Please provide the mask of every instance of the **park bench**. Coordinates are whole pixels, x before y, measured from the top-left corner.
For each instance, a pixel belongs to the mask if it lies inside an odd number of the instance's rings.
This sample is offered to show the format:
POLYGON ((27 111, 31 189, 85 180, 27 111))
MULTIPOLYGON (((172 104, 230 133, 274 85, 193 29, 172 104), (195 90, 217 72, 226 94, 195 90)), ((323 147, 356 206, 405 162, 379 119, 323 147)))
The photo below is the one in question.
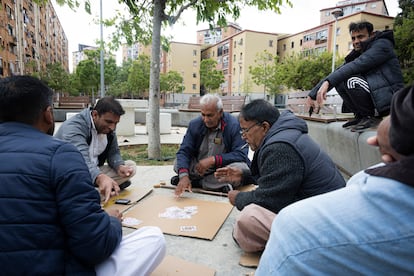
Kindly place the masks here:
MULTIPOLYGON (((240 112, 242 108, 245 103, 245 96, 221 96, 222 101, 223 105, 223 110, 230 113, 235 112, 240 112)), ((188 104, 186 108, 180 108, 179 111, 190 112, 200 112, 201 108, 200 107, 200 97, 198 96, 194 96, 189 98, 188 104)))
POLYGON ((351 113, 341 113, 343 100, 337 92, 328 92, 326 101, 325 101, 318 114, 314 113, 311 116, 309 113, 309 109, 306 105, 307 98, 309 91, 299 91, 297 92, 292 92, 287 94, 286 108, 291 110, 293 112, 299 117, 308 120, 323 122, 327 123, 337 121, 343 121, 348 120, 354 118, 354 115, 351 113))
POLYGON ((67 96, 63 97, 59 97, 58 104, 57 108, 66 109, 81 109, 85 108, 89 106, 91 102, 89 97, 87 96, 67 96))

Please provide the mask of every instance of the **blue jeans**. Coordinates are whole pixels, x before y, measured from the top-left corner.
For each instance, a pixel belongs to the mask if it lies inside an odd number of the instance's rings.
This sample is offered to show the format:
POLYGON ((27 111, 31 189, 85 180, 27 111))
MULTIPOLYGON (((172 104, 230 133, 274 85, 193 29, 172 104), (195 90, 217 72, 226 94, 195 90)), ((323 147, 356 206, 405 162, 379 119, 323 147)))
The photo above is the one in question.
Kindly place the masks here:
POLYGON ((349 180, 347 187, 328 193, 303 200, 286 207, 278 214, 273 222, 269 239, 255 275, 396 275, 414 275, 414 188, 396 181, 386 178, 370 176, 362 172, 356 175, 349 180))

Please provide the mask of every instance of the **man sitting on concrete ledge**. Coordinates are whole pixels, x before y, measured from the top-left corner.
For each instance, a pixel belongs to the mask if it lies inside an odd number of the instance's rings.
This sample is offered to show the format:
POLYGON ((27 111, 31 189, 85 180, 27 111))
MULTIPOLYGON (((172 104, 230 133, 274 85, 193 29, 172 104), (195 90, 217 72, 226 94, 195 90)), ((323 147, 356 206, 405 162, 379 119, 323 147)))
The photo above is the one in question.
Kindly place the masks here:
POLYGON ((404 87, 403 78, 398 59, 393 48, 395 43, 392 30, 379 31, 373 32, 373 24, 364 21, 349 24, 349 31, 351 36, 354 49, 345 57, 345 63, 325 78, 315 87, 310 91, 307 103, 308 106, 314 106, 314 99, 320 106, 326 98, 326 95, 329 90, 335 87, 338 93, 343 99, 343 112, 353 112, 356 117, 343 125, 344 128, 351 127, 351 131, 356 132, 360 132, 378 125, 382 117, 389 114, 390 104, 392 96, 395 92, 404 87))
POLYGON ((179 196, 188 189, 190 192, 192 187, 199 187, 208 190, 227 192, 238 184, 221 183, 213 176, 216 169, 230 164, 243 167, 248 169, 249 160, 247 155, 248 148, 243 141, 240 135, 240 126, 236 117, 228 113, 223 111, 223 103, 218 95, 207 94, 200 98, 201 114, 202 115, 190 121, 188 128, 177 154, 174 166, 174 171, 179 174, 171 179, 171 184, 176 185, 175 195, 179 196))
POLYGON ((414 145, 414 87, 408 87, 394 94, 391 106, 391 115, 380 123, 376 137, 371 137, 367 142, 378 146, 385 164, 380 164, 358 173, 349 180, 345 188, 329 193, 300 201, 283 209, 273 222, 270 237, 255 275, 288 275, 293 273, 299 275, 382 275, 414 275, 414 145))
POLYGON ((136 169, 136 165, 134 161, 130 160, 124 161, 121 156, 115 131, 116 126, 120 120, 120 116, 125 113, 120 103, 113 96, 107 96, 100 99, 94 107, 87 108, 64 122, 56 133, 55 137, 65 140, 75 145, 82 154, 88 166, 94 184, 98 187, 106 203, 112 195, 116 195, 121 190, 126 188, 131 184, 130 179, 135 175, 136 169))

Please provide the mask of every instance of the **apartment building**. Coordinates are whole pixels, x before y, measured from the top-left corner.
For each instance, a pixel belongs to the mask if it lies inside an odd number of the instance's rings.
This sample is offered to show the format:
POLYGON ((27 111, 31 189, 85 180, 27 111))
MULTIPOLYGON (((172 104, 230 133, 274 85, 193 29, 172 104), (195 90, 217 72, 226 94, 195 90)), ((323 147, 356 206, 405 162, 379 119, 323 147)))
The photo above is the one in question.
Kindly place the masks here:
POLYGON ((67 38, 53 7, 50 2, 40 6, 28 0, 0 0, 1 7, 0 12, 0 77, 4 77, 14 75, 28 74, 45 70, 47 64, 59 62, 68 72, 68 43, 67 38))
POLYGON ((134 43, 136 44, 130 45, 130 46, 126 44, 122 45, 122 61, 132 60, 136 60, 137 59, 139 55, 144 55, 151 56, 151 45, 143 45, 139 43, 134 43))
POLYGON ((192 94, 199 94, 200 90, 200 72, 201 50, 201 45, 197 44, 175 42, 171 42, 168 52, 163 51, 162 54, 160 68, 161 73, 166 73, 170 71, 174 71, 178 72, 182 75, 184 83, 183 82, 184 88, 183 93, 192 94))
POLYGON ((223 71, 225 78, 225 82, 221 85, 219 93, 223 95, 243 95, 260 91, 264 92, 265 87, 261 85, 256 85, 252 80, 249 71, 249 66, 257 66, 256 61, 259 54, 265 51, 276 56, 277 48, 278 34, 253 31, 249 30, 244 30, 229 37, 214 45, 208 47, 202 50, 202 59, 212 59, 217 61, 217 69, 223 71))
POLYGON ((223 27, 218 27, 211 29, 213 30, 207 29, 205 29, 197 31, 197 44, 204 45, 212 45, 221 42, 222 40, 227 38, 237 33, 242 31, 242 29, 238 24, 234 23, 228 23, 227 26, 223 27))
POLYGON ((336 35, 336 55, 344 57, 352 50, 352 42, 349 33, 348 27, 351 22, 356 22, 365 20, 371 22, 374 26, 375 30, 393 29, 394 18, 389 16, 386 6, 384 1, 372 1, 351 0, 338 2, 336 6, 321 10, 320 13, 320 25, 296 34, 281 36, 278 42, 278 56, 282 59, 297 54, 311 55, 326 51, 333 52, 334 48, 335 33, 336 35), (332 13, 333 10, 338 8, 342 9, 343 15, 338 17, 335 30, 335 18, 332 13))

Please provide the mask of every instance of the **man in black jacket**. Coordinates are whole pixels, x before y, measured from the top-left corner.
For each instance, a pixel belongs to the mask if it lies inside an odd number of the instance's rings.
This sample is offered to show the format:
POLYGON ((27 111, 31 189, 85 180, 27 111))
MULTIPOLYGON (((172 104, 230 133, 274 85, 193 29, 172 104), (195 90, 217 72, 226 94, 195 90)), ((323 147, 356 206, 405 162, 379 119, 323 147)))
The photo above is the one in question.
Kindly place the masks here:
POLYGON ((349 24, 349 29, 354 49, 345 57, 345 63, 330 74, 315 87, 311 91, 308 96, 308 106, 315 106, 314 99, 320 106, 326 98, 326 94, 330 89, 335 88, 343 100, 343 111, 352 112, 355 114, 355 118, 344 124, 343 127, 352 127, 351 131, 359 132, 372 127, 376 127, 380 121, 382 117, 389 114, 392 95, 397 91, 404 87, 403 79, 399 63, 393 48, 395 43, 392 30, 380 31, 374 32, 372 24, 363 20, 363 22, 353 23, 349 24))

